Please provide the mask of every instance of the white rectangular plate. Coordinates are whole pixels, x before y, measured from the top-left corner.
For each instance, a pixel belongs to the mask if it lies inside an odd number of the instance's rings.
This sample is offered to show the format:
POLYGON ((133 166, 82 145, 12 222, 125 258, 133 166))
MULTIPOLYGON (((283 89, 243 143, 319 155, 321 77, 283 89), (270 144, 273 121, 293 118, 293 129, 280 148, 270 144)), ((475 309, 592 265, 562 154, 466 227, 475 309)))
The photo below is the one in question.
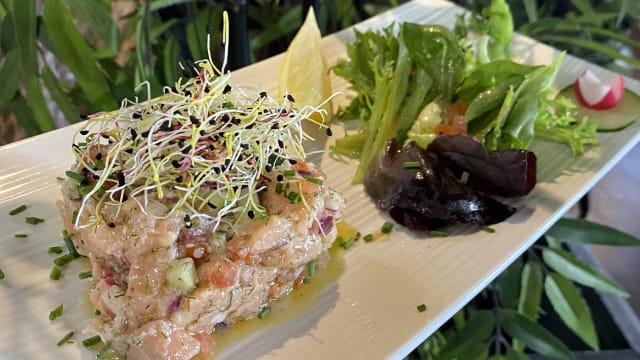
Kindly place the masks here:
MULTIPOLYGON (((495 226, 493 235, 465 226, 455 227, 448 238, 433 238, 411 234, 397 228, 389 237, 365 244, 360 242, 339 259, 340 274, 321 286, 307 306, 300 307, 279 320, 265 320, 260 331, 245 335, 224 346, 216 358, 225 359, 272 358, 297 359, 303 354, 306 359, 355 358, 402 358, 471 299, 540 236, 640 140, 638 124, 621 132, 600 135, 602 146, 590 149, 583 157, 573 158, 567 146, 538 142, 532 147, 538 157, 538 184, 531 194, 513 203, 519 211, 505 222, 495 226), (426 304, 428 311, 420 313, 416 310, 418 304, 426 304)), ((91 306, 85 303, 89 280, 78 280, 77 273, 87 268, 87 264, 77 260, 66 268, 62 280, 55 282, 48 279, 53 257, 46 252, 49 246, 62 244, 60 233, 62 225, 55 203, 60 196, 56 179, 72 164, 71 137, 77 125, 0 147, 0 267, 7 275, 0 283, 0 359, 93 359, 96 353, 84 349, 79 341, 89 336, 80 333, 91 317, 91 306), (70 330, 76 331, 75 343, 57 347, 56 342, 70 330), (53 322, 48 321, 48 312, 60 304, 64 304, 64 315, 53 322), (36 216, 47 220, 36 226, 24 223, 25 216, 36 216), (16 216, 8 216, 10 210, 23 204, 29 205, 29 210, 16 216), (14 239, 16 232, 29 234, 27 239, 14 239)), ((329 183, 344 194, 348 201, 345 220, 364 234, 377 231, 388 218, 377 210, 359 186, 349 185, 355 164, 336 161, 326 151, 320 160, 322 169, 330 176, 329 183)), ((392 22, 438 23, 451 27, 460 9, 446 2, 425 0, 411 2, 358 25, 359 29, 385 26, 392 22)), ((273 91, 282 55, 234 72, 231 83, 273 91)), ((514 52, 522 61, 533 64, 548 64, 559 52, 525 37, 515 36, 514 52)), ((345 56, 345 44, 354 37, 351 29, 323 39, 324 50, 330 64, 345 56)), ((570 83, 588 66, 595 67, 575 58, 567 57, 559 71, 556 86, 562 87, 570 83)), ((334 91, 347 90, 347 84, 341 79, 332 77, 334 91)), ((627 87, 640 93, 640 83, 627 79, 627 87)), ((595 69, 599 74, 607 74, 603 69, 595 69)), ((337 103, 346 103, 344 95, 337 103)))

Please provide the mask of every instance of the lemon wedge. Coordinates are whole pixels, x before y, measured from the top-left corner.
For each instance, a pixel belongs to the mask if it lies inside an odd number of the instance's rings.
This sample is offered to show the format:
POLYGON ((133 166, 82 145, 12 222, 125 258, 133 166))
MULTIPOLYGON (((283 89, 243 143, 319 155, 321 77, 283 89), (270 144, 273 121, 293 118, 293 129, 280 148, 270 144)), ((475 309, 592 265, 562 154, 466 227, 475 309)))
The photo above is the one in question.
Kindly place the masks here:
MULTIPOLYGON (((321 43, 321 35, 312 6, 308 12, 304 22, 285 53, 279 72, 278 83, 278 93, 281 97, 289 94, 294 97, 296 107, 308 105, 314 106, 326 111, 324 120, 328 121, 332 116, 332 106, 330 100, 323 104, 332 94, 328 68, 321 43)), ((320 114, 315 113, 310 117, 318 122, 323 120, 320 114)))

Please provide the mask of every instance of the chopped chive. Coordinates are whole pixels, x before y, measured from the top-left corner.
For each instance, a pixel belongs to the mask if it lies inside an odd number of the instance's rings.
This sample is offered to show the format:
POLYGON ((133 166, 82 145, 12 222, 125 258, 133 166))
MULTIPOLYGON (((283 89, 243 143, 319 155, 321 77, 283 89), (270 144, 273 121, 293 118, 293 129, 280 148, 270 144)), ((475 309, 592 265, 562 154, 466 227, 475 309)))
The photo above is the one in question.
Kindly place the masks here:
POLYGON ((417 306, 417 310, 420 312, 423 312, 427 310, 427 306, 425 304, 421 304, 417 306))
POLYGON ((78 274, 79 279, 84 279, 92 277, 92 271, 90 270, 86 270, 88 271, 83 271, 78 274))
POLYGON ((64 231, 63 234, 63 239, 70 255, 71 255, 75 258, 80 257, 80 255, 77 251, 71 239, 71 235, 68 232, 64 231))
POLYGON ((277 184, 276 182, 275 190, 276 194, 278 194, 282 193, 283 189, 282 183, 278 182, 277 184))
POLYGON ((101 342, 101 337, 98 335, 91 337, 83 340, 82 342, 83 346, 88 347, 94 346, 95 345, 101 342))
POLYGON ((444 231, 433 230, 429 231, 429 235, 435 237, 446 237, 449 235, 448 232, 444 231))
POLYGON ((264 319, 271 311, 271 307, 267 306, 265 306, 260 312, 258 315, 259 320, 260 319, 264 319))
POLYGON ((51 271, 49 275, 49 277, 50 279, 55 281, 59 280, 62 274, 62 271, 60 267, 56 266, 54 266, 51 271))
POLYGON ((75 180, 80 183, 82 183, 85 179, 85 177, 83 175, 76 172, 70 171, 66 171, 65 174, 68 178, 75 180))
POLYGON ((304 285, 305 284, 307 284, 311 283, 311 279, 309 277, 305 277, 303 280, 304 285))
POLYGON ((386 221, 382 226, 380 230, 383 234, 387 234, 391 233, 391 232, 393 228, 393 223, 386 221))
POLYGON ((44 219, 36 217, 27 217, 26 220, 27 223, 32 225, 36 225, 41 223, 45 221, 44 219))
POLYGON ((94 315, 98 316, 102 315, 101 314, 100 310, 96 309, 95 308, 94 315))
POLYGON ((355 243, 357 239, 354 236, 346 241, 344 241, 340 244, 339 244, 343 249, 347 250, 352 247, 355 243))
POLYGON ((307 272, 308 276, 312 277, 315 276, 316 266, 316 261, 314 260, 312 260, 307 263, 307 272))
POLYGON ((14 209, 9 212, 9 215, 14 216, 22 212, 27 209, 27 205, 22 205, 14 209))
POLYGON ((283 173, 283 175, 289 177, 297 175, 295 174, 297 173, 293 170, 285 170, 283 173))
POLYGON ((5 274, 0 268, 0 280, 3 280, 5 278, 5 274))
POLYGON ((63 308, 63 304, 60 304, 60 305, 53 309, 49 314, 49 320, 52 321, 56 320, 58 318, 63 315, 64 310, 63 308))
POLYGON ((492 228, 488 226, 486 226, 481 229, 484 231, 490 233, 495 233, 495 229, 492 228))
POLYGON ((54 259, 54 264, 57 266, 63 266, 67 264, 76 258, 71 254, 67 254, 54 259))
POLYGON ((27 238, 28 236, 27 234, 17 233, 19 234, 14 234, 14 237, 17 238, 27 238))
POLYGON ((373 235, 371 234, 367 234, 363 236, 363 240, 366 242, 369 242, 373 240, 373 235))
POLYGON ((463 171, 461 175, 460 182, 460 183, 465 184, 467 184, 469 177, 469 173, 467 171, 463 171))
POLYGON ((75 225, 75 223, 77 219, 78 214, 78 210, 74 210, 72 214, 72 221, 75 225))
POLYGON ((305 176, 304 179, 310 182, 318 185, 322 185, 324 184, 324 180, 322 178, 318 178, 307 176, 305 176))
POLYGON ((292 204, 297 204, 301 202, 302 200, 302 196, 301 194, 296 192, 294 192, 290 193, 291 196, 289 197, 292 204))
POLYGON ((67 343, 73 337, 74 333, 73 331, 72 331, 68 333, 62 338, 57 342, 57 346, 61 346, 67 343))
POLYGON ((421 168, 421 163, 418 161, 407 161, 403 163, 403 167, 409 169, 421 168))
POLYGON ((61 246, 53 246, 48 248, 48 254, 61 254, 63 251, 63 247, 61 246))

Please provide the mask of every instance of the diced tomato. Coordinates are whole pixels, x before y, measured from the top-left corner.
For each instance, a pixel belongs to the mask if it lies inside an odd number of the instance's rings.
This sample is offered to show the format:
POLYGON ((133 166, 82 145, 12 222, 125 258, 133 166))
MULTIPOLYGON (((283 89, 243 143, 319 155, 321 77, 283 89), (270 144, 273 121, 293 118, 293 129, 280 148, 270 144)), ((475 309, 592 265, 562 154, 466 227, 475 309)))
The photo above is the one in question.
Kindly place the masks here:
POLYGON ((231 286, 235 283, 238 270, 238 265, 230 260, 226 258, 218 258, 209 263, 208 276, 210 283, 214 286, 218 288, 227 288, 231 286))
POLYGON ((447 124, 441 123, 436 127, 435 132, 439 135, 443 134, 448 135, 467 134, 467 123, 465 118, 465 114, 467 110, 467 105, 463 100, 458 100, 453 104, 445 108, 444 115, 445 119, 449 122, 447 124))

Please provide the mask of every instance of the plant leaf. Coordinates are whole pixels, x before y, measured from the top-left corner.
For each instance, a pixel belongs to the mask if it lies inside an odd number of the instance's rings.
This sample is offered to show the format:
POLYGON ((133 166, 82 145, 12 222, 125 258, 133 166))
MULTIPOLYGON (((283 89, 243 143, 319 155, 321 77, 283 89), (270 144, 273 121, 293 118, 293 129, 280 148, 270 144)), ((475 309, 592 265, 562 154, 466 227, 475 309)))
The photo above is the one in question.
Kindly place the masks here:
POLYGON ((569 348, 550 332, 535 321, 510 309, 504 309, 501 314, 501 323, 505 331, 511 336, 523 342, 529 348, 543 355, 559 359, 573 359, 573 356, 569 348))
POLYGON ((92 33, 104 41, 108 48, 116 51, 119 47, 119 32, 117 26, 112 17, 110 11, 97 1, 75 0, 64 0, 64 1, 76 18, 88 26, 92 33))
POLYGON ((640 239, 629 234, 620 231, 608 226, 577 218, 561 218, 548 230, 547 234, 560 241, 573 243, 594 244, 598 244, 612 246, 640 246, 640 239))
POLYGON ((565 277, 557 273, 551 273, 545 279, 544 285, 546 294, 556 312, 567 326, 581 339, 594 350, 599 350, 598 338, 594 324, 588 307, 584 299, 575 285, 565 277))
POLYGON ((628 56, 623 55, 619 50, 599 43, 594 41, 569 36, 545 34, 537 38, 542 41, 550 41, 564 44, 573 45, 601 53, 615 59, 620 60, 636 68, 640 68, 640 61, 628 56))
POLYGON ((518 299, 521 291, 521 274, 523 266, 523 262, 521 258, 518 258, 502 273, 495 280, 495 285, 501 305, 506 308, 516 309, 518 303, 518 299))
POLYGON ((9 52, 17 47, 16 39, 14 31, 13 16, 11 12, 10 12, 2 19, 2 23, 0 29, 0 48, 5 54, 9 52))
POLYGON ((526 354, 519 350, 511 348, 507 348, 505 355, 506 360, 528 360, 529 358, 526 354))
POLYGON ((93 56, 93 52, 75 26, 69 12, 60 0, 48 0, 44 3, 43 14, 43 20, 56 53, 61 60, 68 66, 75 76, 77 83, 82 89, 93 106, 93 110, 109 110, 119 107, 111 93, 109 85, 96 63, 93 56))
POLYGON ((456 332, 448 340, 439 353, 439 358, 446 359, 452 359, 463 355, 472 353, 471 349, 480 344, 491 336, 495 329, 495 316, 493 312, 489 310, 479 310, 472 313, 462 328, 456 332))
POLYGON ((80 121, 80 116, 75 106, 64 92, 57 79, 49 67, 45 65, 42 70, 42 79, 48 90, 52 98, 55 102, 57 106, 69 123, 74 123, 80 121))
POLYGON ((543 251, 543 258, 545 263, 552 269, 570 279, 582 285, 596 289, 609 292, 625 297, 630 296, 622 287, 609 277, 592 268, 588 265, 574 257, 572 254, 566 251, 557 249, 545 248, 543 251))
POLYGON ((155 11, 168 7, 185 3, 195 2, 198 0, 153 0, 155 1, 151 1, 151 11, 155 11))
POLYGON ((592 8, 590 3, 586 0, 570 0, 570 1, 581 13, 586 14, 593 14, 594 12, 593 8, 592 8))
POLYGON ((0 113, 2 113, 4 108, 13 98, 19 87, 21 74, 20 67, 21 69, 20 54, 16 48, 7 54, 2 65, 0 68, 0 79, 2 79, 2 86, 0 86, 0 113))
POLYGON ((180 49, 178 43, 174 37, 169 37, 169 39, 165 42, 163 52, 162 61, 162 65, 164 77, 164 84, 173 84, 178 78, 178 65, 177 63, 180 49))
POLYGON ((543 281, 543 276, 541 268, 539 264, 535 262, 529 261, 525 265, 522 271, 521 281, 522 283, 517 310, 518 312, 535 320, 538 315, 542 295, 543 281))
POLYGON ((36 42, 36 0, 22 0, 20 1, 13 1, 13 13, 14 33, 16 38, 17 46, 20 52, 21 62, 25 75, 35 75, 37 71, 36 42))
POLYGON ((26 77, 25 84, 27 96, 27 101, 32 112, 36 123, 40 132, 46 132, 55 129, 56 125, 54 120, 48 109, 42 90, 42 86, 40 79, 36 74, 26 77))
POLYGON ((17 119, 20 124, 25 130, 29 136, 38 135, 40 131, 34 119, 33 113, 29 107, 26 100, 20 96, 12 100, 8 107, 15 114, 17 119))

